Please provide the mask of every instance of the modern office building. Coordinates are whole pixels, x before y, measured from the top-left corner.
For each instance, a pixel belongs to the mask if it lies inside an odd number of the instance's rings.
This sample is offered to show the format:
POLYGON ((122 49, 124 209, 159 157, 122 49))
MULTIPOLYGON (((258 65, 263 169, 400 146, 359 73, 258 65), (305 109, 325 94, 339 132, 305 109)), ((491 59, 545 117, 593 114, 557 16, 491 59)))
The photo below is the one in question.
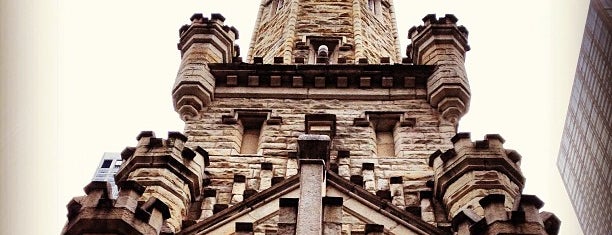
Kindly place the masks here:
POLYGON ((567 114, 557 164, 578 219, 584 234, 608 234, 612 229, 612 140, 612 34, 612 0, 591 0, 586 22, 567 114))
POLYGON ((102 181, 109 182, 110 184, 113 198, 116 198, 118 195, 118 191, 117 186, 114 179, 115 175, 118 171, 122 163, 121 155, 119 153, 115 153, 105 152, 103 155, 99 165, 98 166, 92 179, 92 181, 102 181))
POLYGON ((62 234, 377 234, 558 234, 560 221, 551 213, 538 211, 544 203, 535 196, 522 194, 525 181, 520 169, 521 156, 516 151, 504 148, 504 139, 496 134, 488 134, 481 140, 472 141, 469 133, 457 133, 458 122, 468 110, 471 94, 464 63, 468 45, 468 32, 454 15, 425 15, 422 25, 411 28, 407 35, 411 40, 402 57, 392 0, 262 0, 245 63, 235 42, 239 35, 236 29, 224 24, 225 18, 219 14, 193 14, 190 24, 179 28, 181 63, 172 92, 175 111, 185 123, 185 133, 170 132, 165 140, 150 131, 143 131, 137 137, 137 146, 126 148, 121 154, 122 164, 115 177, 119 188, 118 199, 111 199, 106 182, 94 181, 85 187, 86 196, 75 197, 68 204, 68 220, 62 234))

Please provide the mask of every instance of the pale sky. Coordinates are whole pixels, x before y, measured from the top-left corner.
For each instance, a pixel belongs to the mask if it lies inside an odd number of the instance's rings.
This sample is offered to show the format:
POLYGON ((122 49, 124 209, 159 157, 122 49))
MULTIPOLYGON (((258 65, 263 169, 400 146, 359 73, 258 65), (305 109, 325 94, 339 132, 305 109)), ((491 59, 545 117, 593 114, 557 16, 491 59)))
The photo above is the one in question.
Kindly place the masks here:
MULTIPOLYGON (((127 146, 135 146, 137 134, 143 130, 154 130, 158 137, 166 137, 167 131, 183 131, 183 124, 172 107, 171 92, 180 60, 180 54, 176 47, 179 26, 189 23, 189 17, 194 13, 221 13, 227 18, 226 23, 239 29, 242 55, 246 56, 258 7, 259 0, 191 1, 95 1, 72 0, 41 1, 27 0, 11 3, 3 0, 0 5, 1 51, 2 153, 1 234, 58 234, 66 221, 66 205, 73 196, 84 195, 82 188, 90 181, 103 152, 120 152, 127 146), (26 222, 34 220, 36 226, 26 226, 26 222)), ((497 133, 506 139, 505 147, 516 150, 523 156, 522 169, 527 181, 524 193, 536 195, 545 202, 544 210, 554 212, 562 221, 561 234, 581 234, 555 164, 588 5, 587 0, 541 0, 487 1, 395 0, 395 6, 402 52, 408 44, 407 33, 409 27, 422 24, 421 18, 430 13, 453 13, 469 31, 469 43, 472 49, 466 55, 466 67, 472 94, 470 109, 460 122, 460 131, 471 132, 474 141, 489 133, 497 133)))

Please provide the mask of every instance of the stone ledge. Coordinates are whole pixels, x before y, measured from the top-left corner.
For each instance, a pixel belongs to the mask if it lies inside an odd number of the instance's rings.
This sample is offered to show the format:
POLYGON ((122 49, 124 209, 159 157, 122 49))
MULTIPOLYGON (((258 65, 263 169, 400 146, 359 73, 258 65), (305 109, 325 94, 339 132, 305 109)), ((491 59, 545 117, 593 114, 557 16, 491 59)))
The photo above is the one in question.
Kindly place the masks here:
POLYGON ((216 80, 216 87, 234 86, 243 87, 283 87, 287 88, 296 87, 295 78, 301 78, 301 85, 305 88, 407 88, 424 88, 429 77, 434 73, 435 65, 378 64, 344 64, 322 65, 257 64, 237 63, 212 63, 208 65, 216 80), (257 75, 256 79, 252 75, 257 75))

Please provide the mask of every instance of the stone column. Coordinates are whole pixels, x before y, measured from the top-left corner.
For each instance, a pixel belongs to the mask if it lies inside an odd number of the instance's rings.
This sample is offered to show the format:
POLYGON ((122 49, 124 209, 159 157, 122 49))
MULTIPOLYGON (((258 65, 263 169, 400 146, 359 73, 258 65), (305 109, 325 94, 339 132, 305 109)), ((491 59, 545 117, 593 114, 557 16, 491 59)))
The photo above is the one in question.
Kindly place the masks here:
POLYGON ((322 198, 324 195, 325 169, 325 161, 322 159, 328 159, 329 155, 330 137, 325 135, 302 135, 298 137, 298 143, 300 170, 300 197, 298 210, 296 234, 304 235, 311 234, 321 234, 322 230, 322 219, 323 213, 322 198))
POLYGON ((298 208, 297 229, 297 234, 321 234, 322 228, 322 216, 323 212, 322 203, 323 190, 322 186, 324 179, 324 161, 315 159, 300 159, 300 199, 298 208))

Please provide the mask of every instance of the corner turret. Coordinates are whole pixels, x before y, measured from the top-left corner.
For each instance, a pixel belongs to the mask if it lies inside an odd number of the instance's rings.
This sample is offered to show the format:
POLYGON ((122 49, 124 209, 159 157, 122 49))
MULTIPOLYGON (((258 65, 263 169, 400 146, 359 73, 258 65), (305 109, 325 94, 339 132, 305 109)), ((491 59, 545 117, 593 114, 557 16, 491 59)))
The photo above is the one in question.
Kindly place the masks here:
POLYGON ((119 184, 128 181, 133 181, 145 186, 144 194, 138 200, 140 204, 152 198, 157 198, 168 205, 171 217, 164 223, 163 232, 178 232, 181 228, 192 202, 199 200, 202 194, 202 183, 204 179, 204 169, 208 161, 206 153, 198 147, 194 150, 183 146, 188 138, 177 132, 170 132, 167 139, 156 138, 154 133, 150 131, 145 131, 137 136, 138 143, 136 147, 128 147, 122 153, 123 163, 115 178, 119 184))
POLYGON ((434 197, 441 202, 446 209, 448 219, 452 220, 453 230, 459 234, 557 234, 559 229, 560 222, 552 213, 538 211, 544 203, 535 196, 522 194, 525 180, 520 170, 521 157, 516 151, 503 148, 504 139, 496 134, 486 135, 484 140, 472 141, 469 133, 458 133, 451 140, 455 147, 444 152, 439 150, 432 154, 428 164, 434 168, 434 197))
POLYGON ((449 218, 454 218, 463 208, 472 208, 478 215, 483 215, 483 210, 477 201, 490 194, 501 194, 506 196, 505 209, 512 208, 514 198, 520 195, 524 185, 525 180, 520 170, 519 165, 520 156, 515 151, 503 149, 504 140, 498 135, 486 135, 485 140, 472 142, 469 133, 459 133, 451 139, 455 147, 444 152, 439 150, 432 154, 428 163, 433 167, 435 180, 434 185, 434 195, 446 206, 449 218))
POLYGON ((170 212, 167 204, 155 197, 150 197, 145 203, 137 203, 138 198, 143 194, 145 187, 133 181, 125 181, 120 184, 119 197, 115 200, 110 198, 110 183, 102 181, 93 181, 84 188, 86 196, 76 197, 71 200, 67 205, 68 211, 68 221, 61 234, 65 235, 96 234, 137 234, 146 235, 160 234, 164 220, 170 218, 170 212))
POLYGON ((453 14, 448 14, 441 18, 437 19, 435 14, 430 14, 423 18, 424 25, 416 27, 412 27, 409 31, 409 38, 412 42, 407 48, 407 52, 408 60, 417 65, 436 65, 437 67, 435 71, 428 80, 427 85, 427 95, 429 103, 441 113, 443 119, 457 125, 458 121, 468 110, 470 98, 470 90, 464 65, 465 57, 465 53, 470 50, 467 40, 468 32, 465 27, 456 25, 457 19, 453 14))
POLYGON ((207 64, 212 63, 230 63, 235 60, 239 60, 239 48, 233 43, 238 37, 238 32, 234 27, 230 27, 223 24, 225 18, 220 14, 212 14, 210 19, 202 16, 202 14, 194 14, 190 19, 192 24, 182 26, 179 31, 180 41, 178 44, 178 48, 181 52, 182 59, 172 93, 174 107, 184 121, 193 120, 198 120, 200 117, 200 112, 211 102, 214 97, 215 80, 208 67, 207 64))

